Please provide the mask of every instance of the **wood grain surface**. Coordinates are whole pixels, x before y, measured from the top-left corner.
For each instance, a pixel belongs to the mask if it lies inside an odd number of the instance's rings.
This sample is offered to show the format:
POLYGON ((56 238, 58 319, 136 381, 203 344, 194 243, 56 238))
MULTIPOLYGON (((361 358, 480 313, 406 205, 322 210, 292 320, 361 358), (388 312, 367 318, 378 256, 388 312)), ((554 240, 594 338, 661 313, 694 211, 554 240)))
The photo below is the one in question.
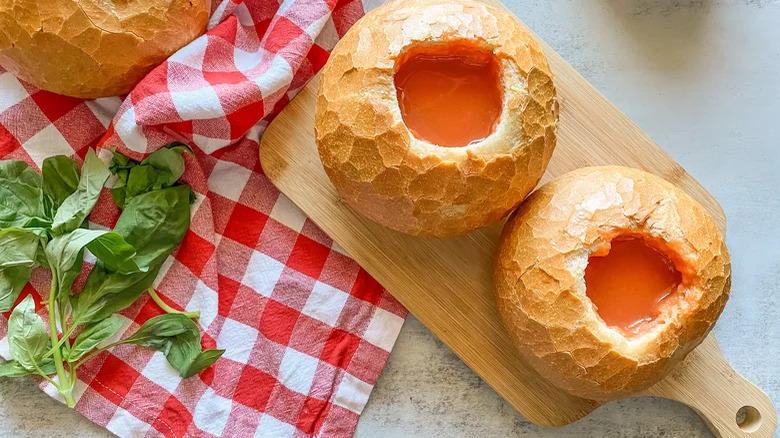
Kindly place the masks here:
MULTIPOLYGON (((493 297, 492 266, 501 223, 463 236, 448 239, 416 238, 391 231, 360 216, 339 200, 319 161, 313 133, 314 108, 319 80, 317 76, 271 124, 263 135, 260 151, 264 170, 273 183, 504 398, 532 422, 546 426, 561 426, 575 421, 596 409, 601 403, 568 395, 543 379, 520 358, 504 330, 493 297)), ((571 170, 588 165, 615 164, 641 168, 659 175, 682 188, 705 206, 725 234, 726 221, 723 211, 710 194, 681 167, 547 45, 542 42, 554 73, 561 107, 558 145, 542 182, 571 170)), ((694 408, 705 420, 716 436, 772 437, 777 423, 776 413, 771 401, 762 391, 738 375, 726 362, 712 335, 665 379, 644 394, 677 400, 694 408), (752 406, 741 426, 737 422, 737 411, 744 406, 752 406)), ((485 2, 502 7, 498 1, 490 0, 485 2)))

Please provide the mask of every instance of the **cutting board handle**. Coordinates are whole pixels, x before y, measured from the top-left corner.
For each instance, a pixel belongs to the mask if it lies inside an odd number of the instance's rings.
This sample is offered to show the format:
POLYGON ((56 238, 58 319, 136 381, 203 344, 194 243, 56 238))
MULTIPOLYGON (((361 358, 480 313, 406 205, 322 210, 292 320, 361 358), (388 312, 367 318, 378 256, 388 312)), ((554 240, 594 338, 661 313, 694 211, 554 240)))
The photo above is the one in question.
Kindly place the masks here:
POLYGON ((741 437, 748 438, 773 438, 777 424, 777 414, 771 399, 760 389, 737 373, 725 359, 714 336, 711 335, 687 357, 669 376, 647 391, 647 395, 658 396, 678 401, 687 405, 696 411, 706 423, 716 437, 721 438, 741 437))

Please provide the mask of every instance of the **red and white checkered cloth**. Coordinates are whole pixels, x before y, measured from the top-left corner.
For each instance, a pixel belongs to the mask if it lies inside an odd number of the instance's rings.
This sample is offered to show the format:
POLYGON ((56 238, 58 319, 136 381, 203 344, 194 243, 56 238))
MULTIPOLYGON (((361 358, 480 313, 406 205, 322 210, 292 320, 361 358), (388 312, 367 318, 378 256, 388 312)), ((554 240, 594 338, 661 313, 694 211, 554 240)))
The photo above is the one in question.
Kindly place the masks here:
MULTIPOLYGON (((192 225, 177 253, 166 262, 156 287, 173 307, 201 311, 204 347, 228 350, 215 366, 193 379, 181 380, 160 353, 132 346, 120 346, 80 368, 76 387, 77 411, 120 436, 212 437, 350 437, 399 331, 407 311, 278 191, 262 173, 257 140, 268 122, 322 66, 336 41, 368 7, 360 1, 312 0, 226 0, 216 3, 208 33, 180 51, 146 77, 128 97, 82 101, 39 90, 0 70, 0 159, 21 159, 39 168, 44 158, 58 153, 83 157, 89 147, 116 147, 137 159, 173 140, 184 141, 197 149, 195 158, 188 158, 184 178, 198 194, 192 213, 192 225)), ((127 334, 161 310, 145 296, 125 313, 127 334)), ((106 191, 91 217, 94 226, 110 226, 119 214, 106 191)), ((48 294, 48 272, 37 269, 23 294, 32 293, 38 302, 48 294)), ((7 332, 7 314, 0 318, 0 338, 7 332)), ((7 340, 1 339, 0 356, 9 357, 7 340)), ((44 383, 41 388, 55 397, 55 389, 44 383)))

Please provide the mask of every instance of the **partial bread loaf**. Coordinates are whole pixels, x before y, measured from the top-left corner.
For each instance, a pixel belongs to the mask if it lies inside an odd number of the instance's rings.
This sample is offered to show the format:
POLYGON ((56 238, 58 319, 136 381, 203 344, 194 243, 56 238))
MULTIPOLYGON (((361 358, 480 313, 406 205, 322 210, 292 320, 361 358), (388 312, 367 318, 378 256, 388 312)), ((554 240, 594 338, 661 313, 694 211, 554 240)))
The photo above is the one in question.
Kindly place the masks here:
POLYGON ((509 333, 522 354, 537 371, 553 383, 573 394, 587 398, 604 400, 624 397, 645 389, 660 380, 696 346, 703 340, 724 308, 730 289, 730 258, 723 239, 714 222, 701 205, 672 184, 654 175, 636 169, 608 166, 578 169, 554 180, 540 188, 525 201, 504 227, 496 261, 495 282, 499 309, 509 333), (596 250, 603 254, 613 238, 627 235, 638 236, 650 241, 668 256, 683 277, 675 296, 651 325, 635 336, 627 337, 605 324, 594 309, 586 293, 584 274, 589 255, 596 250))
POLYGON ((210 13, 210 0, 146 0, 124 1, 77 0, 5 0, 0 3, 0 66, 22 79, 42 89, 79 98, 94 98, 128 93, 146 74, 172 54, 204 32, 210 13))
POLYGON ((412 0, 390 2, 369 13, 353 26, 335 47, 323 71, 315 118, 316 141, 324 168, 343 199, 358 212, 379 223, 395 230, 414 235, 447 236, 461 234, 486 225, 506 215, 535 187, 544 172, 555 147, 558 112, 556 93, 548 63, 539 44, 513 16, 502 10, 469 0, 412 0), (469 42, 493 52, 499 62, 503 97, 501 117, 494 133, 479 142, 464 147, 441 147, 415 138, 403 122, 394 85, 395 61, 411 47, 469 42))

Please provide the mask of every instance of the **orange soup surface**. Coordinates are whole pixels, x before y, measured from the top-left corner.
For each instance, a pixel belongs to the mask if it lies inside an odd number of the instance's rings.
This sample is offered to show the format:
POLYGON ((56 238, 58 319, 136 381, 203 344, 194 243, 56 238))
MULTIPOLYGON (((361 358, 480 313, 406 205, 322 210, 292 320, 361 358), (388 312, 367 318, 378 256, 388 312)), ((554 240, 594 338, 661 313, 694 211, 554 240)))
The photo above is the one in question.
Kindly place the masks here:
POLYGON ((416 138, 439 146, 454 147, 464 146, 480 141, 494 132, 501 112, 502 104, 501 88, 498 62, 491 52, 466 46, 444 46, 410 53, 400 60, 394 79, 401 112, 405 124, 416 138))
POLYGON ((645 326, 659 315, 659 305, 676 290, 681 281, 681 275, 665 254, 647 245, 641 238, 620 238, 612 241, 609 253, 605 256, 591 256, 585 271, 586 292, 600 316, 606 324, 619 330, 629 336, 638 334, 645 326))

